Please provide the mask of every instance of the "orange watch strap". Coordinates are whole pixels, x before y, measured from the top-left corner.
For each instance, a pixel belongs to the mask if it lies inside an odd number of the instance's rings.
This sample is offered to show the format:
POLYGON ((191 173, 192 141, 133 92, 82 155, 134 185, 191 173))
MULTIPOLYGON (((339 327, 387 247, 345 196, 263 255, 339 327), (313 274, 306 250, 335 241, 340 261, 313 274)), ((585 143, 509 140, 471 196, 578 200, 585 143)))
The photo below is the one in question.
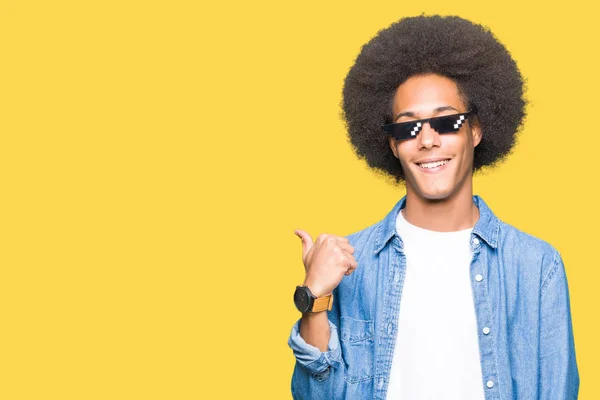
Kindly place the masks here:
POLYGON ((333 294, 328 294, 330 295, 323 296, 318 298, 314 300, 313 306, 311 312, 319 312, 327 310, 331 310, 333 302, 333 294))

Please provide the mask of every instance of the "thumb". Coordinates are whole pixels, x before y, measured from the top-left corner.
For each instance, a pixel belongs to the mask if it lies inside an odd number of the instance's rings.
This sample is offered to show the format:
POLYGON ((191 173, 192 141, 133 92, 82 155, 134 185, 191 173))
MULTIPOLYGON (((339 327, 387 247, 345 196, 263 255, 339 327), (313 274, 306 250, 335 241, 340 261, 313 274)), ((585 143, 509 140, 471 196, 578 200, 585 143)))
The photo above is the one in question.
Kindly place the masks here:
POLYGON ((308 232, 298 229, 297 229, 293 232, 302 240, 303 258, 304 258, 313 245, 314 244, 311 236, 308 232))

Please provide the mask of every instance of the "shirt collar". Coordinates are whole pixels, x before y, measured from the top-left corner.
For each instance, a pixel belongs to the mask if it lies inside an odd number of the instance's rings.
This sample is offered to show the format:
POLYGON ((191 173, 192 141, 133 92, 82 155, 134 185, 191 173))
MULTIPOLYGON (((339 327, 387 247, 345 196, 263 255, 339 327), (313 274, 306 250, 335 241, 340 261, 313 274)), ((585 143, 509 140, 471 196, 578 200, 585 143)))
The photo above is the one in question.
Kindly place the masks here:
MULTIPOLYGON (((479 209, 480 216, 471 233, 478 236, 493 248, 497 248, 498 244, 499 224, 498 219, 480 196, 474 194, 473 201, 479 209)), ((374 254, 379 253, 391 238, 397 234, 396 227, 396 220, 398 212, 405 207, 406 200, 406 196, 399 200, 393 208, 384 218, 378 226, 377 229, 374 254)))

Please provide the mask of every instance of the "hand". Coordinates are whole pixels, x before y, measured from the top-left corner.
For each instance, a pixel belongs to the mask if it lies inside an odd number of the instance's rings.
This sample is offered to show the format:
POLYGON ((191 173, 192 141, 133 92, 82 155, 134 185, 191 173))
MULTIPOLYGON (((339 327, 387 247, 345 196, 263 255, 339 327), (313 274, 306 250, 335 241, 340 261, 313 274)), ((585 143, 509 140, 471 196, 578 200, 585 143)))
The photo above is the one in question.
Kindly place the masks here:
POLYGON ((357 267, 357 263, 353 256, 354 249, 349 243, 348 238, 329 234, 323 234, 319 235, 314 243, 311 237, 307 232, 298 229, 293 232, 302 239, 302 258, 306 272, 306 276, 304 285, 308 287, 315 296, 320 297, 332 293, 334 289, 338 286, 344 276, 350 275, 357 267))

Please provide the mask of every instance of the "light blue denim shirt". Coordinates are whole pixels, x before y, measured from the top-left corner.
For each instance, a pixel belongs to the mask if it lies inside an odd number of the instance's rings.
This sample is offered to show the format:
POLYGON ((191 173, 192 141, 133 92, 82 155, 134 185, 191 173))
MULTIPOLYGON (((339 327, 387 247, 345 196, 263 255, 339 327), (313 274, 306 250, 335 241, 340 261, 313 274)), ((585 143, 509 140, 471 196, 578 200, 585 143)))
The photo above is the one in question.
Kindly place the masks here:
MULTIPOLYGON (((470 266, 471 285, 477 324, 483 387, 486 400, 577 399, 579 387, 579 376, 576 361, 567 279, 560 254, 550 245, 499 220, 479 196, 472 196, 481 216, 471 232, 472 260, 470 266)), ((334 292, 334 304, 328 315, 331 332, 328 351, 324 352, 304 341, 299 333, 299 321, 294 325, 288 343, 297 359, 290 388, 294 399, 385 399, 394 350, 406 264, 402 239, 396 232, 396 214, 406 205, 404 196, 382 221, 346 237, 354 248, 358 267, 353 274, 344 278, 334 292)), ((436 385, 436 377, 431 375, 431 384, 436 385)))

